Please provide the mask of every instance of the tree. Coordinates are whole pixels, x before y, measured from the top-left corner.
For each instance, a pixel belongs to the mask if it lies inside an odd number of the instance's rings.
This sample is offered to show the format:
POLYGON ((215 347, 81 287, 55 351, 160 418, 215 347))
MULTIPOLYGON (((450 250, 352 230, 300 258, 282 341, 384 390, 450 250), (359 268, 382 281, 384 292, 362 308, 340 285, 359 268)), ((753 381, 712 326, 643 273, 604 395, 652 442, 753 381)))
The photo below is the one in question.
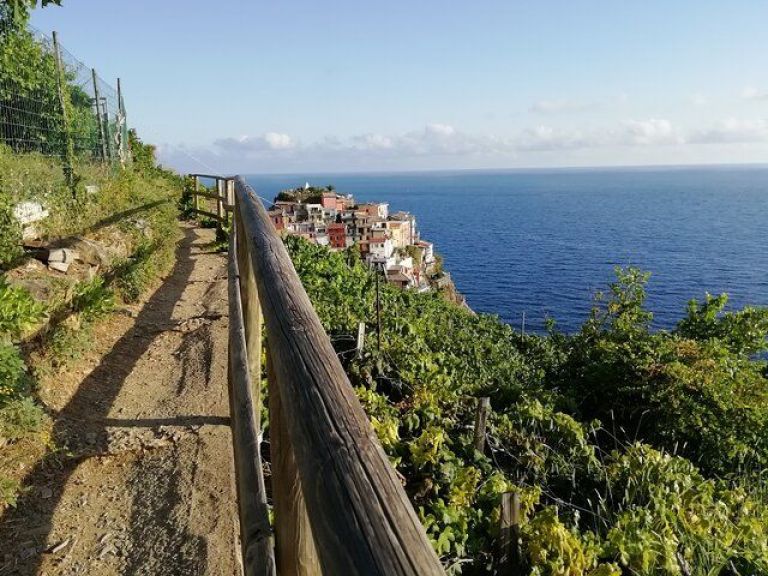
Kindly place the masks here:
MULTIPOLYGON (((36 8, 38 3, 37 0, 4 0, 0 5, 0 34, 10 30, 17 30, 26 26, 29 19, 29 14, 30 10, 36 8)), ((60 6, 63 0, 41 0, 41 5, 44 7, 51 4, 60 6)))

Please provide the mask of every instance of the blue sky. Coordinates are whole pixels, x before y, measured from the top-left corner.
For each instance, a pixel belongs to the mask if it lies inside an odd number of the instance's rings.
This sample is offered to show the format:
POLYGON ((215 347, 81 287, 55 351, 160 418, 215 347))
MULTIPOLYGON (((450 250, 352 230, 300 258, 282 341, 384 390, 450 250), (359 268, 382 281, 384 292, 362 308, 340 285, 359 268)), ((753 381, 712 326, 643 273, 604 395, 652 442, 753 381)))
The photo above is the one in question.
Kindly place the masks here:
POLYGON ((389 1, 385 2, 284 0, 268 2, 236 0, 64 0, 64 6, 36 10, 32 23, 43 31, 58 30, 63 45, 107 79, 122 78, 130 124, 147 140, 158 145, 162 161, 181 170, 214 170, 224 172, 381 171, 392 170, 768 162, 768 3, 751 0, 677 0, 633 2, 564 0, 389 1))

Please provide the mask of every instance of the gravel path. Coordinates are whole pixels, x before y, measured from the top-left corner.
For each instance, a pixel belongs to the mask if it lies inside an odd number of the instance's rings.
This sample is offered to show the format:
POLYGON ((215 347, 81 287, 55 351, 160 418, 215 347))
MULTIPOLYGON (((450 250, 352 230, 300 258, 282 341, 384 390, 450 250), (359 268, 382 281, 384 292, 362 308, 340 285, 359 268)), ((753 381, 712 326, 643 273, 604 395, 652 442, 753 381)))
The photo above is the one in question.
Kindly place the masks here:
POLYGON ((128 309, 97 327, 95 345, 85 358, 46 383, 40 395, 57 414, 53 437, 57 446, 66 448, 46 457, 26 476, 27 491, 17 506, 0 519, 0 575, 110 575, 114 574, 237 575, 237 533, 226 381, 226 256, 207 252, 214 232, 186 227, 172 274, 141 304, 128 309))

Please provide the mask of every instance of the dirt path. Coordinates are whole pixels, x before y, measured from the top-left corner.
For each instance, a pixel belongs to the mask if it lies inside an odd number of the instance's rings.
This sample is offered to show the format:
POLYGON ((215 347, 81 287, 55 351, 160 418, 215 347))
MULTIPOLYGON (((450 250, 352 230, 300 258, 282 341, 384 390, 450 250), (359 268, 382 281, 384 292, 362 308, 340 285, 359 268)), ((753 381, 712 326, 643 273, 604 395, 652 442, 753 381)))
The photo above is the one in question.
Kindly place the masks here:
POLYGON ((141 304, 97 327, 96 344, 87 357, 48 384, 41 394, 51 408, 58 411, 53 434, 56 445, 67 448, 40 461, 27 477, 27 490, 16 508, 0 519, 0 574, 91 575, 133 574, 194 575, 237 575, 237 534, 226 384, 226 257, 205 251, 213 236, 212 231, 185 228, 173 274, 141 304))

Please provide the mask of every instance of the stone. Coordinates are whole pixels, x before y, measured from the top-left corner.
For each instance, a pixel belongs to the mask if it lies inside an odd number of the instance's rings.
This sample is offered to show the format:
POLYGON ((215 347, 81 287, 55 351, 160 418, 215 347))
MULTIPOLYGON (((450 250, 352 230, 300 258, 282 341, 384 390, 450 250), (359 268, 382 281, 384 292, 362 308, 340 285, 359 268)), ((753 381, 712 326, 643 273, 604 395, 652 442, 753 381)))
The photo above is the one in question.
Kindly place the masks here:
POLYGON ((48 487, 42 487, 40 491, 40 495, 42 499, 50 499, 52 496, 52 490, 48 487))
POLYGON ((61 272, 66 273, 70 266, 79 258, 79 254, 74 250, 67 248, 61 248, 57 249, 53 249, 49 252, 48 259, 48 268, 61 272))
POLYGON ((17 204, 14 208, 14 217, 18 220, 22 227, 22 239, 29 240, 39 237, 39 232, 38 227, 34 225, 48 216, 49 212, 43 207, 41 203, 33 201, 27 201, 17 204))

